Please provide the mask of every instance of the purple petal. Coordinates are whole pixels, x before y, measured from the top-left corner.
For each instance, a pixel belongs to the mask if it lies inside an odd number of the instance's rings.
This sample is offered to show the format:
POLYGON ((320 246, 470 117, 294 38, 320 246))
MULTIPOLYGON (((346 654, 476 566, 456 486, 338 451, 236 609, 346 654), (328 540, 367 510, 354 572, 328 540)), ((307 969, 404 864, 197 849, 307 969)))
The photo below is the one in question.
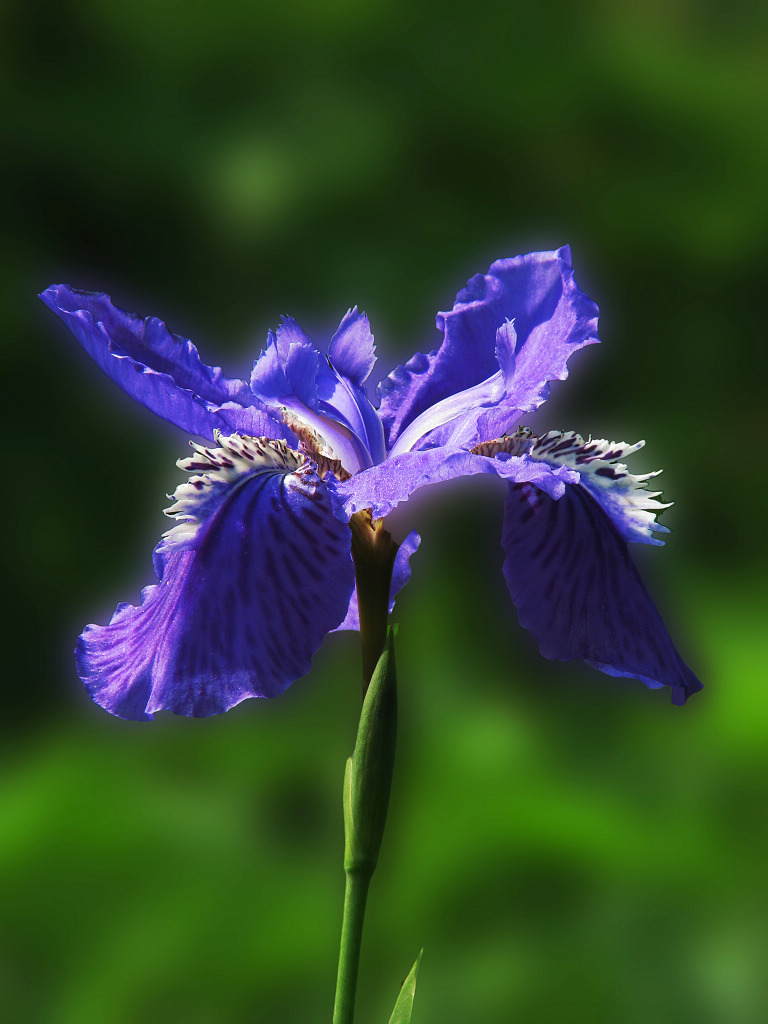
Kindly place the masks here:
POLYGON ((321 361, 324 361, 322 355, 295 320, 286 316, 275 333, 269 331, 267 347, 254 365, 251 377, 251 388, 258 397, 265 401, 273 401, 283 404, 286 397, 293 397, 310 409, 317 409, 317 387, 316 380, 321 361))
MULTIPOLYGON (((548 381, 567 377, 567 360, 574 351, 596 342, 597 306, 576 287, 568 246, 553 252, 540 252, 494 262, 487 275, 476 275, 460 293, 451 312, 438 314, 437 326, 445 335, 440 348, 426 355, 418 353, 404 366, 399 367, 379 385, 380 409, 389 448, 393 445, 402 430, 426 409, 448 396, 467 389, 489 378, 498 368, 494 352, 497 329, 507 320, 513 320, 517 338, 514 391, 509 396, 518 416, 539 406, 549 394, 548 381)), ((505 415, 512 424, 511 409, 505 415)))
MULTIPOLYGON (((332 424, 347 427, 356 441, 353 457, 356 465, 346 467, 353 472, 382 460, 386 457, 382 425, 377 413, 368 400, 365 389, 342 376, 333 366, 327 364, 318 375, 318 406, 323 416, 330 420, 332 424)), ((328 425, 324 435, 329 436, 328 425)))
POLYGON ((510 400, 510 393, 514 387, 514 376, 516 333, 511 321, 503 324, 496 332, 495 356, 499 367, 494 374, 482 382, 439 401, 419 415, 402 431, 391 450, 391 456, 407 451, 449 446, 471 448, 479 442, 503 435, 519 416, 514 400, 510 400))
POLYGON ((661 492, 647 490, 648 481, 658 476, 661 471, 634 475, 622 461, 644 446, 644 440, 633 444, 590 438, 586 441, 577 433, 552 430, 539 437, 530 437, 528 453, 532 458, 543 461, 552 467, 565 466, 579 473, 579 485, 586 489, 609 517, 623 540, 659 545, 664 541, 654 536, 654 532, 668 533, 668 529, 656 521, 656 514, 671 506, 657 500, 661 492))
MULTIPOLYGON (((411 572, 409 561, 412 556, 420 545, 421 537, 413 530, 400 545, 397 552, 393 571, 389 612, 394 610, 396 596, 410 580, 411 572)), ((337 631, 348 630, 359 630, 360 626, 359 619, 357 592, 355 587, 351 597, 347 614, 343 622, 337 627, 337 631)))
POLYGON ((188 433, 211 439, 216 428, 228 433, 237 430, 253 436, 276 437, 285 433, 256 401, 245 381, 227 379, 220 368, 205 365, 191 342, 170 332, 162 321, 153 317, 142 319, 115 306, 106 295, 75 290, 65 285, 53 285, 39 297, 61 319, 100 368, 128 394, 153 412, 188 433))
POLYGON ((358 386, 362 386, 370 374, 376 361, 374 339, 371 332, 367 315, 359 312, 355 306, 343 318, 330 343, 328 354, 331 362, 337 371, 358 386))
POLYGON ((228 448, 198 449, 186 467, 208 469, 176 490, 177 505, 170 511, 183 521, 168 534, 156 551, 155 564, 162 582, 143 591, 141 607, 120 604, 108 626, 88 626, 77 643, 77 669, 93 700, 120 718, 148 719, 161 709, 198 718, 222 712, 248 697, 274 697, 306 671, 325 634, 336 627, 346 615, 354 583, 349 529, 332 516, 327 492, 319 478, 280 442, 265 444, 230 438, 221 440, 228 448))
POLYGON ((627 545, 585 487, 568 485, 563 496, 556 501, 531 485, 512 485, 507 498, 502 541, 506 556, 503 572, 523 626, 533 633, 543 657, 564 660, 579 658, 610 675, 636 677, 652 689, 670 685, 673 703, 681 704, 702 686, 680 657, 628 553, 627 545))
MULTIPOLYGON (((319 434, 329 450, 324 453, 341 461, 348 472, 352 473, 383 459, 385 454, 382 426, 362 387, 329 362, 294 320, 285 316, 275 335, 270 332, 267 348, 254 365, 250 383, 254 394, 278 415, 284 408, 302 424, 319 434)), ((350 344, 341 340, 338 352, 358 376, 361 367, 353 363, 350 344)), ((349 332, 355 334, 355 322, 350 322, 349 332)), ((341 325, 351 316, 350 312, 341 325)))
POLYGON ((545 463, 535 461, 524 455, 520 457, 505 455, 494 458, 472 453, 458 448, 440 448, 406 453, 390 458, 384 463, 362 472, 342 483, 329 476, 326 483, 331 494, 334 511, 339 518, 346 521, 357 511, 371 509, 373 518, 383 518, 419 488, 460 477, 484 474, 496 476, 510 481, 534 483, 556 498, 563 494, 565 483, 578 481, 578 474, 565 467, 552 468, 545 463))
MULTIPOLYGON (((267 346, 253 366, 251 378, 251 387, 257 399, 265 404, 275 418, 285 418, 287 410, 291 427, 299 433, 307 429, 315 433, 324 446, 323 454, 343 462, 348 471, 355 472, 361 464, 361 450, 364 444, 349 426, 328 418, 318 396, 318 379, 323 378, 328 393, 332 393, 336 384, 341 386, 322 354, 294 320, 285 316, 276 333, 269 332, 267 346)), ((363 455, 362 464, 368 464, 369 460, 363 455)))

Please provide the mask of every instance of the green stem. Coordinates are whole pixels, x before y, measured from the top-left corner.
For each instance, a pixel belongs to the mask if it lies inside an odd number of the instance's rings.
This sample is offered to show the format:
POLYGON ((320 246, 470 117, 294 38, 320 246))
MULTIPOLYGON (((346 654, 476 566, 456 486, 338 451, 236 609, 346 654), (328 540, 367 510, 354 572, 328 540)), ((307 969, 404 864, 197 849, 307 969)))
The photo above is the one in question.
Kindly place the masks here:
MULTIPOLYGON (((352 535, 352 555, 355 568, 363 662, 363 698, 366 693, 386 643, 391 583, 397 546, 379 521, 374 522, 368 512, 354 514, 350 524, 352 535)), ((345 853, 346 885, 333 1024, 353 1024, 355 998, 367 894, 379 851, 361 854, 352 811, 352 759, 349 759, 345 777, 344 798, 346 844, 345 853)), ((388 800, 388 784, 380 823, 382 831, 388 800)), ((390 751, 394 757, 394 745, 390 751)))
POLYGON ((367 874, 347 871, 341 942, 333 1020, 333 1024, 353 1024, 355 998, 364 919, 367 895, 372 872, 367 874))

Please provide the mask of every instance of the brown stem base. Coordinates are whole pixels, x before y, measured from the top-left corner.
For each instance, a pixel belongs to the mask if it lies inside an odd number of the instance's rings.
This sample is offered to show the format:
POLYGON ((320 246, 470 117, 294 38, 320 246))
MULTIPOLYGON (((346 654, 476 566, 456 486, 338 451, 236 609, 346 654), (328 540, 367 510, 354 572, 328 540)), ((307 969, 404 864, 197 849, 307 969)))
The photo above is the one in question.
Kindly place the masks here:
POLYGON ((373 521, 369 510, 353 514, 350 523, 352 538, 351 550, 355 569, 362 647, 364 694, 385 646, 392 576, 398 546, 384 527, 382 520, 373 521))

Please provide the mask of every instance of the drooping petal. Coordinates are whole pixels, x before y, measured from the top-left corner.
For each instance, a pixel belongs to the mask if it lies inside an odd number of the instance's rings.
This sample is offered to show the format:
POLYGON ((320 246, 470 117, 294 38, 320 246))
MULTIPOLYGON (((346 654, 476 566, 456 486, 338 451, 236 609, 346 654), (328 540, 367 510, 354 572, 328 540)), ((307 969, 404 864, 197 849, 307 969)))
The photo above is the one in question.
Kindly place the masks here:
POLYGON ((681 704, 702 685, 681 659, 631 559, 625 542, 586 486, 568 486, 557 501, 530 484, 511 485, 506 503, 502 542, 506 555, 503 572, 522 625, 533 634, 544 657, 563 660, 578 658, 611 675, 637 678, 651 688, 670 685, 674 704, 681 704))
POLYGON ((220 368, 204 365, 193 343, 170 332, 162 321, 154 317, 143 319, 117 308, 105 294, 80 291, 65 285, 52 285, 39 297, 61 319, 100 368, 128 394, 154 413, 188 433, 212 439, 214 430, 241 431, 253 436, 284 437, 285 431, 267 415, 244 381, 227 379, 220 368))
POLYGON ((217 437, 220 447, 211 450, 198 446, 183 467, 196 474, 178 489, 170 513, 180 520, 156 549, 154 562, 161 583, 143 590, 141 606, 120 605, 108 626, 88 626, 78 641, 77 668, 93 700, 121 718, 148 719, 161 709, 199 718, 224 711, 248 697, 274 697, 306 671, 325 634, 339 625, 347 612, 354 583, 349 529, 333 517, 325 486, 309 465, 280 441, 217 437))
POLYGON ((625 541, 661 545, 664 541, 654 536, 654 532, 667 533, 669 529, 656 521, 656 514, 672 505, 657 500, 661 492, 647 490, 647 482, 660 474, 661 470, 644 474, 632 474, 621 460, 644 447, 645 441, 630 444, 590 438, 586 441, 576 432, 550 431, 540 437, 532 437, 528 451, 531 458, 543 461, 552 467, 565 466, 579 473, 579 485, 586 489, 602 508, 625 541))
POLYGON ((331 363, 339 373, 346 377, 355 385, 362 386, 370 374, 376 361, 374 339, 371 332, 367 315, 358 311, 356 306, 345 315, 330 342, 328 353, 331 363))
POLYGON ((549 395, 548 381, 567 377, 567 360, 574 351, 597 341, 597 306, 576 287, 568 246, 553 252, 539 252, 494 262, 486 275, 476 275, 459 294, 452 311, 438 314, 437 327, 445 334, 441 346, 427 355, 418 352, 409 362, 401 366, 379 385, 380 414, 384 423, 388 446, 392 447, 402 430, 427 408, 453 394, 464 391, 493 375, 497 369, 494 350, 497 329, 507 320, 513 320, 517 336, 514 394, 509 396, 521 414, 537 408, 549 395))
MULTIPOLYGON (((413 530, 400 545, 397 552, 393 571, 389 609, 390 613, 394 610, 396 596, 410 580, 411 572, 409 561, 411 557, 420 545, 421 537, 413 530)), ((348 630, 359 630, 360 626, 357 593, 356 587, 351 597, 347 614, 343 622, 337 627, 337 631, 348 630)))
POLYGON ((518 456, 503 452, 494 458, 453 447, 407 452, 390 458, 384 463, 362 472, 343 482, 327 477, 326 483, 331 494, 335 515, 346 522, 355 512, 370 508, 374 519, 384 517, 419 488, 433 484, 466 476, 485 474, 511 481, 534 483, 556 498, 562 495, 566 482, 578 482, 578 474, 565 466, 553 468, 541 461, 532 460, 525 454, 518 456))

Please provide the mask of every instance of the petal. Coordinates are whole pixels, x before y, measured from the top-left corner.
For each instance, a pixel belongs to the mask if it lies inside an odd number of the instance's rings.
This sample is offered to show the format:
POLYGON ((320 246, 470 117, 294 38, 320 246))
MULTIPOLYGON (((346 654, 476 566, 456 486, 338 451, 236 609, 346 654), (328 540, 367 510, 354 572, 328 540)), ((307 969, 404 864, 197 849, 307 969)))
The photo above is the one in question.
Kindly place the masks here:
POLYGON ((639 475, 632 474, 621 460, 632 454, 644 446, 644 440, 633 444, 590 438, 586 441, 576 432, 550 431, 539 438, 531 438, 528 453, 531 458, 545 462, 552 467, 563 466, 578 472, 580 485, 588 491, 608 516, 624 540, 659 545, 665 542, 653 536, 654 532, 668 533, 668 528, 656 522, 656 514, 672 505, 657 500, 661 492, 647 491, 647 482, 660 474, 661 470, 639 475))
POLYGON ((563 660, 578 658, 611 675, 636 677, 650 687, 671 686, 673 703, 681 704, 702 686, 680 657, 628 553, 627 544, 585 486, 567 486, 564 495, 556 501, 537 488, 526 484, 510 486, 506 504, 502 542, 506 555, 503 572, 523 626, 532 632, 544 657, 563 660))
MULTIPOLYGON (((412 556, 420 545, 421 537, 413 530, 400 545, 397 552, 393 571, 389 612, 393 612, 396 596, 410 580, 411 573, 409 561, 412 556)), ((337 627, 337 631, 348 630, 360 630, 357 592, 355 587, 351 597, 347 614, 343 622, 337 627)))
POLYGON ((61 319, 100 368, 128 394, 153 412, 191 434, 212 438, 214 430, 241 430, 253 436, 283 437, 285 433, 256 401, 245 381, 227 379, 220 368, 205 365, 191 342, 170 332, 162 321, 153 317, 142 319, 115 306, 107 295, 81 291, 62 285, 53 285, 39 297, 61 319))
MULTIPOLYGON (((383 459, 385 451, 381 424, 362 387, 353 379, 348 378, 319 350, 293 319, 283 316, 283 321, 275 334, 270 331, 267 348, 254 365, 250 383, 254 394, 278 416, 287 409, 292 421, 310 428, 322 437, 328 449, 323 453, 340 460, 348 472, 353 473, 383 459)), ((343 361, 347 361, 355 373, 359 375, 360 367, 353 364, 349 345, 341 341, 338 349, 343 361)), ((350 311, 339 329, 353 315, 350 311)))
POLYGON ((355 512, 370 508, 373 518, 383 518, 419 488, 459 477, 486 474, 517 482, 533 482, 555 498, 562 495, 566 482, 578 482, 578 474, 564 466, 553 468, 543 462, 530 459, 526 454, 518 457, 505 452, 494 458, 456 448, 441 448, 405 453, 390 458, 384 463, 362 472, 341 483, 331 476, 326 478, 335 514, 346 522, 355 512))
POLYGON ((382 424, 377 413, 368 400, 365 388, 355 384, 339 373, 333 365, 329 364, 318 374, 318 406, 327 424, 329 418, 334 426, 339 425, 346 426, 356 442, 354 456, 357 465, 349 468, 354 472, 383 460, 386 456, 382 424))
POLYGON ((494 262, 487 275, 476 275, 459 294, 452 312, 438 314, 437 326, 445 335, 440 348, 426 355, 418 353, 404 366, 399 367, 379 385, 380 409, 389 448, 393 445, 402 430, 426 409, 450 395, 463 391, 489 378, 497 369, 494 351, 497 329, 507 320, 513 320, 517 336, 514 391, 510 396, 519 414, 536 409, 549 395, 548 381, 567 377, 566 359, 579 348, 596 342, 597 306, 576 287, 568 246, 553 252, 540 252, 494 262))
POLYGON ((276 332, 269 331, 267 347, 254 365, 251 377, 251 387, 254 393, 265 401, 271 400, 284 405, 284 398, 293 397, 310 409, 317 409, 317 386, 316 379, 323 356, 293 318, 284 316, 276 332))
POLYGON ((367 315, 359 312, 355 306, 343 318, 330 343, 328 353, 331 362, 338 372, 349 379, 355 385, 362 386, 370 374, 376 361, 374 339, 371 332, 367 315))
POLYGON ((309 465, 280 441, 219 437, 221 448, 201 449, 184 465, 190 471, 203 470, 175 492, 176 503, 170 511, 182 521, 166 535, 154 556, 160 584, 144 589, 141 606, 120 605, 108 626, 88 626, 78 641, 77 668, 92 698, 116 716, 145 720, 161 709, 196 717, 222 712, 248 697, 274 697, 306 671, 325 634, 338 625, 346 614, 354 582, 349 529, 332 516, 325 487, 309 465))
POLYGON ((495 352, 498 365, 497 371, 483 382, 436 402, 413 420, 399 435, 389 454, 395 455, 405 451, 436 447, 453 446, 470 448, 483 438, 498 437, 519 417, 519 411, 513 406, 510 413, 508 395, 514 384, 516 334, 513 323, 508 320, 497 330, 495 352), (504 410, 503 425, 498 429, 500 410, 504 410))

